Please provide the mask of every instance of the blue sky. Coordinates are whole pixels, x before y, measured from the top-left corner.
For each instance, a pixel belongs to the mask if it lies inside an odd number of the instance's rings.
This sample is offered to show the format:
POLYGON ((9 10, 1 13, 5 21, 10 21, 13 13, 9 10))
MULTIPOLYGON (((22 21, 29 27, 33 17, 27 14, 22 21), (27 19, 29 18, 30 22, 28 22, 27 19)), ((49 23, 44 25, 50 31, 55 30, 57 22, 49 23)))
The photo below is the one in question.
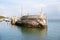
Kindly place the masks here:
POLYGON ((23 11, 24 15, 27 15, 28 11, 30 14, 35 14, 33 15, 38 14, 39 14, 39 13, 41 10, 41 6, 39 6, 44 4, 45 8, 44 6, 44 10, 45 14, 49 17, 47 18, 59 18, 60 16, 60 0, 0 0, 0 15, 4 15, 9 17, 12 16, 20 16, 21 14, 21 7, 23 7, 23 11))

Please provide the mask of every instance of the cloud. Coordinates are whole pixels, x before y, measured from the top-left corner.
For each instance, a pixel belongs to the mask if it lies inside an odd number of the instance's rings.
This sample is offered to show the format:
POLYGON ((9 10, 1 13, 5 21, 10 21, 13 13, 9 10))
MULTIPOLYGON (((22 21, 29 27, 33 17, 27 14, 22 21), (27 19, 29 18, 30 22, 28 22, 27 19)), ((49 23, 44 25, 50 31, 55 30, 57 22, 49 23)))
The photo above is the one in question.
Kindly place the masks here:
POLYGON ((19 8, 15 7, 12 7, 0 6, 0 15, 4 15, 9 17, 10 16, 18 16, 19 14, 18 15, 19 11, 19 8))
POLYGON ((30 12, 30 14, 38 14, 36 13, 40 12, 41 7, 42 5, 45 9, 45 13, 49 15, 47 16, 54 14, 54 12, 53 14, 54 10, 56 12, 58 11, 59 13, 55 13, 55 14, 59 14, 60 15, 59 12, 60 13, 60 1, 60 0, 36 0, 38 1, 34 0, 0 0, 0 15, 12 16, 16 16, 17 14, 17 16, 21 14, 20 10, 21 12, 21 7, 23 7, 23 12, 25 13, 30 12))

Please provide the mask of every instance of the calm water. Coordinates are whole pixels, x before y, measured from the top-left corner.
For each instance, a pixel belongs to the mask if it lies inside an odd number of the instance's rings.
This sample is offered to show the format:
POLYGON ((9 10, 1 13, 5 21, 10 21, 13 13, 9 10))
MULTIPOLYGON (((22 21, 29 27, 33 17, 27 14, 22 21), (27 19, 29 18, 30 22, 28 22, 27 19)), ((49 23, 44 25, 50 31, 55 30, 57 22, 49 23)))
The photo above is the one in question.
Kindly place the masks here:
POLYGON ((54 20, 56 21, 53 21, 49 20, 48 23, 48 28, 46 29, 34 28, 23 28, 16 26, 9 24, 11 23, 4 22, 0 22, 0 40, 60 40, 60 21, 54 20))

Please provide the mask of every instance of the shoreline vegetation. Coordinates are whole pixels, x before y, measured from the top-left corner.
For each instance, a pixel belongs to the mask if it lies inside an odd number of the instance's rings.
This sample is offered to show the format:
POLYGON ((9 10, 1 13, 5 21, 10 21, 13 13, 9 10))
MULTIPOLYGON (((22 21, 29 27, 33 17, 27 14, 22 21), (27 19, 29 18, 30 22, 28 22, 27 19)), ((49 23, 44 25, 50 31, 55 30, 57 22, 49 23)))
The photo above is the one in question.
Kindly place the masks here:
POLYGON ((7 18, 4 16, 0 16, 0 19, 7 18))

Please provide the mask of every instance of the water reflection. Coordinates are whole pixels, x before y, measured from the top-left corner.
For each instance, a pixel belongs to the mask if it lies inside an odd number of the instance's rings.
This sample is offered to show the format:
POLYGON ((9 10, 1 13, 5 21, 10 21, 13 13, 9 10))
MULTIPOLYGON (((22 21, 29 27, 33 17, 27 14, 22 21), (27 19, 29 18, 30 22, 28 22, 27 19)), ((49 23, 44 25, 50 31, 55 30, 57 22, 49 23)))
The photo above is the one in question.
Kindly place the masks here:
POLYGON ((47 31, 46 29, 34 28, 21 28, 22 35, 22 37, 23 35, 22 40, 45 40, 47 31))
POLYGON ((11 23, 1 22, 0 25, 0 40, 45 40, 47 32, 47 29, 34 28, 28 28, 20 27, 13 25, 9 24, 11 23))

